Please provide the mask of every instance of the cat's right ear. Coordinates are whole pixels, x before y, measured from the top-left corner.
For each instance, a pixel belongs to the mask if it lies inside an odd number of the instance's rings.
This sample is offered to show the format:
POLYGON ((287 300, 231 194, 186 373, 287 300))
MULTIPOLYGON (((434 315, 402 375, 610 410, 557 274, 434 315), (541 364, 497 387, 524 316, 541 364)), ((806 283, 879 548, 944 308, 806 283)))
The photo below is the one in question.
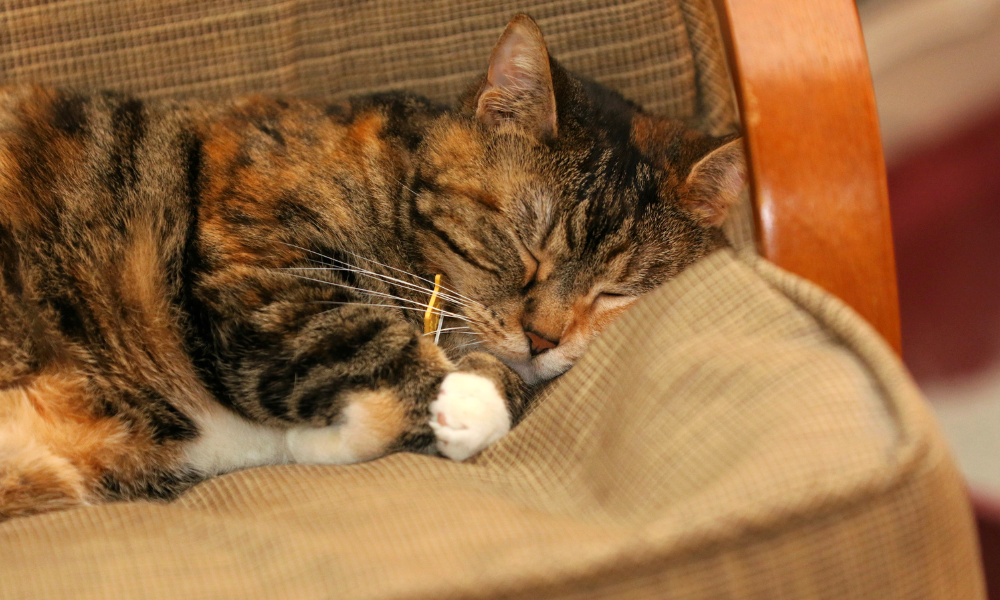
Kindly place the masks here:
POLYGON ((476 117, 488 126, 498 126, 505 123, 512 123, 528 131, 540 139, 556 136, 556 105, 547 49, 540 30, 534 20, 524 14, 520 14, 511 19, 492 52, 487 77, 479 91, 476 103, 476 117))
POLYGON ((682 190, 682 200, 692 214, 707 226, 721 226, 731 207, 736 204, 748 178, 746 160, 742 138, 737 138, 713 150, 703 157, 692 167, 682 190))

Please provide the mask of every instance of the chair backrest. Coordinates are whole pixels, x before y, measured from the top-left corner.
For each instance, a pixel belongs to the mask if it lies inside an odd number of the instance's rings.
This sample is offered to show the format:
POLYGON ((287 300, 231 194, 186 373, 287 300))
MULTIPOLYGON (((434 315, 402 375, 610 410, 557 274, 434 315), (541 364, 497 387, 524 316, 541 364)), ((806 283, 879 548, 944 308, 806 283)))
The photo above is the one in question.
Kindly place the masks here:
POLYGON ((96 0, 92 1, 40 0, 4 4, 7 42, 0 47, 0 69, 6 83, 29 81, 61 86, 126 90, 146 96, 179 95, 221 96, 250 91, 341 97, 373 91, 404 88, 421 92, 438 101, 451 102, 485 67, 489 52, 506 22, 517 12, 528 12, 538 21, 553 52, 566 66, 610 85, 657 112, 671 116, 702 119, 709 129, 726 130, 734 125, 735 114, 714 15, 708 0, 639 0, 623 5, 613 0, 558 0, 547 2, 436 0, 417 2, 402 0, 288 2, 281 0, 208 0, 202 1, 96 0))

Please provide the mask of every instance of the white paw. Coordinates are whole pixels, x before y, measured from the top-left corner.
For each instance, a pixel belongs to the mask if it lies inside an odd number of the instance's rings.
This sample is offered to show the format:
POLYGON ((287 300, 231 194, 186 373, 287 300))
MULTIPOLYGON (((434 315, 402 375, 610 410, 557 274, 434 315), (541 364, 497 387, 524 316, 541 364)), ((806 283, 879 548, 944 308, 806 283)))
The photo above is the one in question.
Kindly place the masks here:
POLYGON ((438 451, 457 462, 463 460, 478 453, 508 432, 510 428, 510 419, 505 401, 492 381, 481 376, 469 373, 457 372, 447 375, 441 385, 438 397, 429 407, 432 415, 430 425, 436 435, 438 451))

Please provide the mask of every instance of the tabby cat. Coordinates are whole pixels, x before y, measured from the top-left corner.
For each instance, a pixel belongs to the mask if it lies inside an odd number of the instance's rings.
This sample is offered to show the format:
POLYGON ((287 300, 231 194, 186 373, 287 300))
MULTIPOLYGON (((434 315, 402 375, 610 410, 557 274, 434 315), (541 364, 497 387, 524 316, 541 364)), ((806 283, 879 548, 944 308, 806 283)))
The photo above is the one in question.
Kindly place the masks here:
POLYGON ((250 96, 227 101, 146 101, 120 94, 82 95, 33 86, 0 90, 0 518, 130 498, 167 498, 213 474, 260 465, 288 463, 335 464, 369 460, 396 451, 435 453, 463 461, 504 435, 526 412, 529 386, 566 372, 607 324, 645 293, 723 243, 718 226, 743 186, 746 171, 739 137, 714 138, 650 114, 593 81, 573 76, 550 57, 535 21, 520 14, 509 23, 491 54, 487 73, 448 109, 407 93, 379 93, 342 103, 250 96), (438 341, 422 327, 435 276, 440 274, 443 323, 438 341))

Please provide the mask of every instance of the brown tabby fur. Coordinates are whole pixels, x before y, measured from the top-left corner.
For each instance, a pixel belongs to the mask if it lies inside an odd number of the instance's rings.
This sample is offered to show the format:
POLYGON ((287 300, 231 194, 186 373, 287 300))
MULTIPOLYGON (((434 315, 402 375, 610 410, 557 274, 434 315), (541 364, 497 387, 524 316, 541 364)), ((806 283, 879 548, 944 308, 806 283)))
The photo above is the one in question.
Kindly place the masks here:
POLYGON ((185 448, 199 438, 201 417, 222 410, 272 428, 336 425, 347 406, 360 407, 365 430, 349 444, 359 460, 401 450, 426 451, 435 443, 428 408, 445 376, 457 368, 481 373, 496 382, 516 423, 526 408, 525 384, 505 362, 531 383, 554 376, 572 364, 592 337, 632 301, 719 245, 717 224, 743 179, 739 148, 642 111, 613 92, 570 74, 549 58, 533 21, 520 15, 512 21, 491 58, 490 71, 450 110, 403 92, 362 97, 345 104, 252 96, 215 104, 199 101, 147 101, 120 94, 83 95, 37 87, 0 89, 0 518, 127 498, 168 498, 208 475, 185 462, 185 448), (422 308, 430 292, 425 281, 401 273, 429 277, 442 272, 455 294, 445 308, 473 322, 447 319, 445 327, 472 327, 444 334, 440 348, 421 332, 422 308), (541 347, 569 347, 561 361, 543 367, 541 347), (383 277, 345 270, 351 264, 383 277))

